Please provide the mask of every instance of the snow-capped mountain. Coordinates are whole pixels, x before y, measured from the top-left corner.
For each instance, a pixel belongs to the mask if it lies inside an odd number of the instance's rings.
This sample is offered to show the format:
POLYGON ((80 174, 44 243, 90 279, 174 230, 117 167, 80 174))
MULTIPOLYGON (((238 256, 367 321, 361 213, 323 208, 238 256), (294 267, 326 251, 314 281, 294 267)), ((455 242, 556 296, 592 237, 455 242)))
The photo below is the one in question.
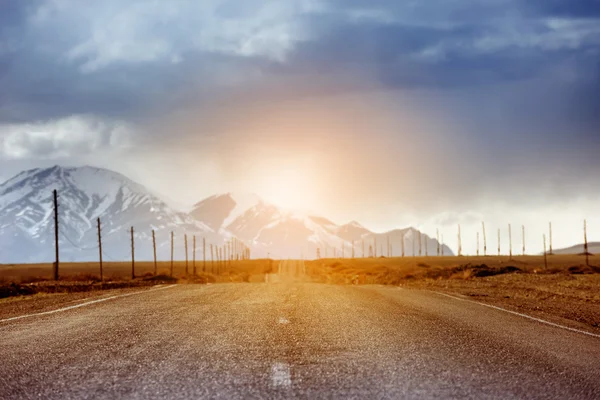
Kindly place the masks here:
MULTIPOLYGON (((369 254, 369 246, 371 246, 373 252, 378 256, 392 256, 394 257, 403 255, 408 256, 427 256, 436 256, 438 249, 438 241, 412 227, 402 229, 397 229, 382 233, 369 233, 361 237, 361 243, 364 239, 366 248, 365 252, 369 254)), ((453 255, 452 251, 446 244, 439 244, 440 255, 453 255)))
POLYGON ((211 196, 195 204, 190 213, 197 220, 202 221, 212 229, 218 231, 225 228, 229 225, 238 217, 254 206, 264 203, 256 194, 245 194, 227 193, 225 194, 211 196))
MULTIPOLYGON (((59 238, 61 259, 67 261, 97 260, 98 255, 96 219, 101 218, 104 256, 106 260, 125 260, 131 258, 129 229, 132 225, 135 230, 135 259, 152 260, 152 230, 156 231, 158 259, 168 260, 170 256, 170 231, 175 233, 175 258, 185 258, 183 237, 186 233, 191 254, 192 236, 198 238, 196 255, 199 259, 202 255, 201 239, 206 239, 206 243, 220 246, 234 236, 249 246, 254 258, 270 256, 276 258, 300 257, 315 258, 319 252, 322 257, 351 257, 353 248, 355 256, 362 256, 363 246, 366 254, 400 256, 402 240, 405 246, 405 255, 413 255, 413 243, 417 255, 419 234, 423 254, 436 255, 438 242, 412 228, 374 234, 356 221, 339 225, 324 217, 301 211, 288 210, 269 203, 253 194, 228 193, 209 197, 195 204, 189 213, 176 210, 158 195, 139 184, 116 172, 94 167, 71 167, 56 167, 24 171, 0 185, 0 263, 49 262, 54 259, 54 238, 53 189, 59 192, 59 238), (389 239, 391 252, 387 252, 389 239)), ((448 247, 444 247, 444 254, 452 254, 448 247)))
MULTIPOLYGON (((405 255, 413 255, 412 243, 415 242, 415 254, 418 255, 418 235, 421 235, 421 254, 437 255, 437 241, 411 228, 383 233, 374 233, 355 221, 342 225, 338 225, 327 218, 300 211, 287 210, 267 202, 254 195, 244 195, 227 193, 210 197, 197 203, 191 214, 216 230, 230 233, 252 248, 254 257, 298 257, 315 258, 318 250, 322 257, 351 257, 353 245, 355 256, 362 256, 362 241, 365 240, 365 254, 387 255, 387 240, 390 240, 390 255, 401 255, 401 240, 405 241, 405 255)), ((448 247, 444 246, 444 254, 453 254, 448 247)))
POLYGON ((61 257, 65 260, 77 260, 98 259, 96 219, 101 217, 104 249, 107 259, 125 259, 131 256, 128 229, 135 226, 136 256, 143 260, 152 258, 151 229, 156 230, 158 252, 160 257, 167 257, 170 252, 170 230, 179 238, 176 251, 184 244, 179 236, 197 234, 216 242, 222 242, 223 238, 206 225, 187 214, 175 211, 144 187, 118 173, 104 169, 89 167, 68 168, 57 166, 50 168, 24 171, 0 185, 0 262, 48 261, 52 260, 54 237, 53 204, 53 189, 59 192, 59 233, 61 248, 61 257))
POLYGON ((351 222, 343 225, 338 228, 337 232, 338 236, 339 236, 345 240, 350 241, 356 241, 361 239, 365 235, 373 233, 364 227, 359 223, 355 221, 351 221, 351 222))

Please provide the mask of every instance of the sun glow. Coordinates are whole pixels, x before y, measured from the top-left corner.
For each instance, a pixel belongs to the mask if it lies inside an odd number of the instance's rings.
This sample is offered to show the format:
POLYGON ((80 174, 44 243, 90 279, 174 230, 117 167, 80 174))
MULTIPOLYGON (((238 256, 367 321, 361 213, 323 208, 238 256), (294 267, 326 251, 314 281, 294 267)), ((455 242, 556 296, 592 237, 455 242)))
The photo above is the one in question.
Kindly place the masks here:
POLYGON ((285 208, 298 209, 303 209, 313 207, 315 202, 317 185, 314 169, 304 160, 287 160, 268 167, 265 173, 261 174, 258 184, 258 193, 268 201, 285 208))

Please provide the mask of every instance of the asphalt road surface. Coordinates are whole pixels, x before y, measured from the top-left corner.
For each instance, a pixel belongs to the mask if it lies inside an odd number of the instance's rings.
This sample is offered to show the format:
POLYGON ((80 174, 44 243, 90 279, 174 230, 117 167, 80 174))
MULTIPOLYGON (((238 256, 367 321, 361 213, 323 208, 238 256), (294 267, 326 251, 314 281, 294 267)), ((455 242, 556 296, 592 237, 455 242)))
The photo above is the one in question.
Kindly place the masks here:
MULTIPOLYGON (((191 399, 200 398, 500 398, 577 398, 600 399, 600 338, 547 325, 501 311, 430 292, 379 286, 340 286, 316 284, 290 279, 281 279, 275 283, 251 284, 179 285, 113 299, 59 312, 0 322, 0 399, 147 398, 191 399)), ((304 271, 301 262, 286 261, 279 271, 304 271)))

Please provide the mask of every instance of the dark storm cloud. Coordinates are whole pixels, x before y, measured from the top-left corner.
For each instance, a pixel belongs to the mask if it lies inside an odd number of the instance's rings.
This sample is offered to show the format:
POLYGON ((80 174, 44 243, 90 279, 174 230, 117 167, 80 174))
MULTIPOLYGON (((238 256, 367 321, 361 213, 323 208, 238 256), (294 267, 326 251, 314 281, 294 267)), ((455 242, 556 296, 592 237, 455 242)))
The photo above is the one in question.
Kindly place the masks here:
POLYGON ((523 3, 526 9, 533 13, 540 14, 547 16, 560 17, 595 18, 600 17, 600 1, 596 0, 531 0, 523 3))
MULTIPOLYGON (((551 28, 536 18, 519 19, 522 12, 538 17, 594 15, 597 3, 592 1, 538 2, 499 0, 484 2, 461 1, 449 3, 441 0, 413 3, 409 6, 401 2, 378 0, 366 2, 330 0, 321 11, 292 14, 290 18, 306 35, 288 50, 284 60, 272 60, 260 54, 224 54, 217 49, 178 44, 187 41, 193 32, 178 31, 178 26, 157 21, 144 25, 144 29, 165 38, 165 52, 173 51, 175 62, 166 57, 144 62, 127 63, 110 57, 112 49, 104 50, 110 56, 96 61, 98 54, 88 49, 86 41, 94 33, 77 24, 73 27, 59 27, 57 22, 40 27, 33 18, 35 6, 45 2, 2 2, 0 16, 3 25, 0 52, 0 80, 3 90, 0 96, 0 119, 15 122, 85 113, 136 118, 161 110, 166 114, 194 101, 219 98, 237 98, 248 87, 254 90, 264 84, 262 92, 270 95, 273 86, 285 87, 287 78, 296 89, 299 76, 321 75, 334 80, 343 73, 350 77, 346 82, 329 86, 304 82, 305 92, 311 95, 328 95, 327 90, 359 90, 365 87, 360 81, 365 80, 387 87, 421 87, 440 88, 467 86, 532 78, 547 66, 598 44, 597 31, 581 32, 573 39, 571 29, 565 34, 572 38, 566 44, 551 28), (261 75, 262 82, 245 78, 249 71, 261 75)), ((217 5, 214 14, 224 19, 251 18, 263 1, 242 2, 226 1, 217 5)), ((134 37, 142 46, 144 37, 134 37)), ((148 17, 140 13, 139 19, 148 17)))
MULTIPOLYGON (((571 165, 556 174, 575 176, 600 166, 590 155, 597 151, 600 109, 600 26, 593 18, 598 16, 598 1, 493 0, 484 2, 435 0, 406 3, 392 0, 343 0, 315 1, 319 6, 302 8, 308 2, 270 2, 276 9, 263 12, 264 1, 219 1, 208 12, 196 3, 150 3, 132 1, 126 10, 115 0, 99 3, 55 2, 68 5, 52 13, 39 11, 44 1, 0 1, 0 123, 21 123, 62 118, 82 114, 136 122, 166 116, 189 107, 207 120, 218 107, 221 113, 244 113, 248 104, 292 99, 366 93, 376 90, 429 92, 421 107, 435 116, 436 110, 428 104, 434 98, 461 121, 463 139, 481 154, 475 162, 465 149, 445 156, 455 170, 449 187, 466 186, 470 179, 480 179, 502 169, 508 178, 528 164, 533 175, 556 167, 534 153, 556 153, 556 159, 571 165), (593 143, 572 154, 558 150, 574 148, 582 143, 593 143)), ((150 135, 152 129, 141 129, 139 134, 150 135)))

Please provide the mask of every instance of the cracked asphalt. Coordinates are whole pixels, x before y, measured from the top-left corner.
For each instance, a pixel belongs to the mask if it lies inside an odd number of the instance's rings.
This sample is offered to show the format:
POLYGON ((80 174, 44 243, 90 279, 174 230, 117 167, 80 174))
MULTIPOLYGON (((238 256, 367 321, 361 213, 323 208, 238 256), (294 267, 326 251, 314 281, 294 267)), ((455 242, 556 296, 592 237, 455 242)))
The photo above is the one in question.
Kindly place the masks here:
POLYGON ((282 261, 279 277, 263 284, 180 285, 109 300, 59 312, 0 322, 0 399, 71 399, 324 398, 461 398, 600 399, 600 338, 569 331, 476 304, 457 300, 431 292, 380 286, 344 286, 317 284, 292 278, 303 271, 301 261, 282 261))

